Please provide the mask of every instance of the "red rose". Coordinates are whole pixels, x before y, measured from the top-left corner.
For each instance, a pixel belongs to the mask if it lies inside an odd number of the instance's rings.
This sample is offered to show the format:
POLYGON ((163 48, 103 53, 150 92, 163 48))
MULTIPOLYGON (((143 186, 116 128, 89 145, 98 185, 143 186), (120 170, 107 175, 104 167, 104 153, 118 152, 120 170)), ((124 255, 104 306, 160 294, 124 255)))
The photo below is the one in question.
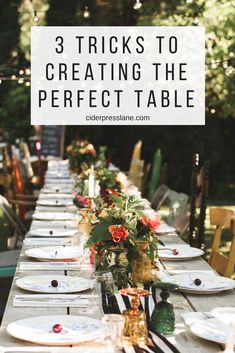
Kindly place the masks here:
POLYGON ((151 219, 149 218, 142 218, 141 221, 145 226, 152 230, 156 232, 159 227, 161 223, 160 218, 160 216, 156 216, 156 217, 151 219))
POLYGON ((125 240, 129 233, 127 229, 122 225, 110 225, 108 229, 112 236, 112 240, 117 243, 123 240, 125 240))

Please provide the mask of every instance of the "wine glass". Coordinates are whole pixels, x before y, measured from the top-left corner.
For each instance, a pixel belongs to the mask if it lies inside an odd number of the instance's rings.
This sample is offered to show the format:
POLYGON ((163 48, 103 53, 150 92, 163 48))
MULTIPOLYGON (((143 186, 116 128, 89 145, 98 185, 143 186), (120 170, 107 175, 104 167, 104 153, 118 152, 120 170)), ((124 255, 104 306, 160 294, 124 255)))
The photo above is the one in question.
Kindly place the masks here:
POLYGON ((226 338, 225 349, 222 353, 234 353, 235 337, 234 333, 235 331, 235 308, 233 307, 219 307, 221 308, 216 308, 211 311, 212 315, 225 323, 226 333, 226 338))

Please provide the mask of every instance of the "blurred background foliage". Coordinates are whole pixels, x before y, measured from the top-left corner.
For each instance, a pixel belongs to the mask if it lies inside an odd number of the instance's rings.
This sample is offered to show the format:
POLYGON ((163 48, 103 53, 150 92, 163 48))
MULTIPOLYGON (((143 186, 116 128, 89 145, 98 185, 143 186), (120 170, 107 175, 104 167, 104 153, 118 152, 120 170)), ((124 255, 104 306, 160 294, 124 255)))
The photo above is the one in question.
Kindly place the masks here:
MULTIPOLYGON (((82 26, 99 25, 167 25, 189 25, 206 27, 206 127, 187 126, 129 127, 67 127, 66 139, 67 143, 78 135, 90 138, 97 145, 104 144, 108 145, 112 159, 123 169, 128 169, 134 143, 139 139, 143 139, 143 157, 147 162, 151 162, 155 149, 160 147, 163 155, 163 161, 168 163, 168 183, 170 187, 178 191, 189 192, 191 161, 192 154, 196 152, 200 153, 203 159, 209 159, 211 163, 210 190, 210 198, 233 198, 235 194, 235 160, 234 156, 235 146, 235 52, 235 5, 233 0, 164 0, 142 0, 142 6, 138 11, 133 8, 135 0, 20 0, 0 0, 0 76, 19 75, 19 70, 30 67, 30 27, 34 25, 82 26), (36 10, 39 22, 32 21, 36 10), (90 16, 84 17, 86 5, 90 16)), ((19 137, 27 138, 33 132, 30 126, 30 96, 29 77, 22 81, 3 81, 0 87, 0 126, 6 129, 10 142, 19 137)))

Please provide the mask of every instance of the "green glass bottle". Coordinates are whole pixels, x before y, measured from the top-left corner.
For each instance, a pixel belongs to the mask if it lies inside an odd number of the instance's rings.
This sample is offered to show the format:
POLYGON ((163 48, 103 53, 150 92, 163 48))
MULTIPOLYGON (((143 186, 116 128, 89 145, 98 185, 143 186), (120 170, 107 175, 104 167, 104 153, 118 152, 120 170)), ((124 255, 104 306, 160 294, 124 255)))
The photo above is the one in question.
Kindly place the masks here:
POLYGON ((175 320, 174 309, 172 304, 167 302, 167 300, 169 296, 169 291, 175 290, 177 287, 177 285, 171 283, 161 282, 155 282, 152 286, 155 288, 153 289, 157 288, 161 289, 161 291, 160 295, 162 299, 159 303, 156 304, 152 314, 151 316, 150 325, 151 329, 153 332, 157 332, 164 335, 169 335, 173 333, 174 332, 175 324, 175 320))

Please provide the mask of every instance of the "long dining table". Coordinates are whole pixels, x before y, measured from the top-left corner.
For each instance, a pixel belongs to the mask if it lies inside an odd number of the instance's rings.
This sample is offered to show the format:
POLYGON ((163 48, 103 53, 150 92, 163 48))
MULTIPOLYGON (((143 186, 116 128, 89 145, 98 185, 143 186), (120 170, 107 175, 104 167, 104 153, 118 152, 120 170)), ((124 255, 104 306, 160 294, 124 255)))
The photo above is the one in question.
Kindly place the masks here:
MULTIPOLYGON (((38 244, 28 233, 23 244, 18 264, 10 292, 0 330, 0 342, 1 352, 50 352, 59 352, 63 353, 70 352, 104 352, 104 349, 91 343, 81 344, 75 346, 59 347, 42 346, 14 338, 8 334, 7 327, 11 322, 28 317, 48 315, 81 315, 95 318, 99 317, 97 308, 91 305, 85 308, 68 306, 70 307, 15 307, 12 302, 16 295, 22 295, 26 292, 15 285, 15 281, 19 278, 27 276, 46 274, 50 275, 53 273, 59 275, 81 276, 89 280, 94 269, 92 265, 88 265, 84 267, 64 268, 54 266, 51 270, 41 262, 37 269, 38 262, 33 260, 24 254, 27 249, 41 246, 50 245, 50 240, 39 240, 38 244)), ((182 314, 189 312, 207 312, 216 307, 231 306, 235 306, 235 291, 231 290, 216 294, 204 295, 188 294, 177 291, 172 292, 170 296, 170 301, 174 306, 176 321, 174 334, 167 336, 167 340, 182 353, 215 353, 220 352, 222 348, 219 344, 199 338, 192 334, 182 318, 182 314)), ((185 271, 198 271, 206 273, 214 273, 213 270, 203 258, 198 257, 187 261, 162 261, 162 268, 171 273, 179 273, 185 271)), ((50 227, 55 227, 52 229, 63 229, 61 228, 74 229, 76 238, 77 220, 74 218, 73 220, 63 221, 55 220, 50 223, 50 227)), ((171 233, 159 236, 165 245, 176 244, 184 244, 175 232, 171 233)), ((30 230, 31 232, 39 227, 42 228, 48 228, 49 222, 45 221, 44 222, 33 218, 30 230)), ((37 205, 35 212, 54 212, 51 207, 44 207, 37 205)), ((43 197, 50 197, 45 193, 46 183, 39 196, 39 200, 43 197)))

